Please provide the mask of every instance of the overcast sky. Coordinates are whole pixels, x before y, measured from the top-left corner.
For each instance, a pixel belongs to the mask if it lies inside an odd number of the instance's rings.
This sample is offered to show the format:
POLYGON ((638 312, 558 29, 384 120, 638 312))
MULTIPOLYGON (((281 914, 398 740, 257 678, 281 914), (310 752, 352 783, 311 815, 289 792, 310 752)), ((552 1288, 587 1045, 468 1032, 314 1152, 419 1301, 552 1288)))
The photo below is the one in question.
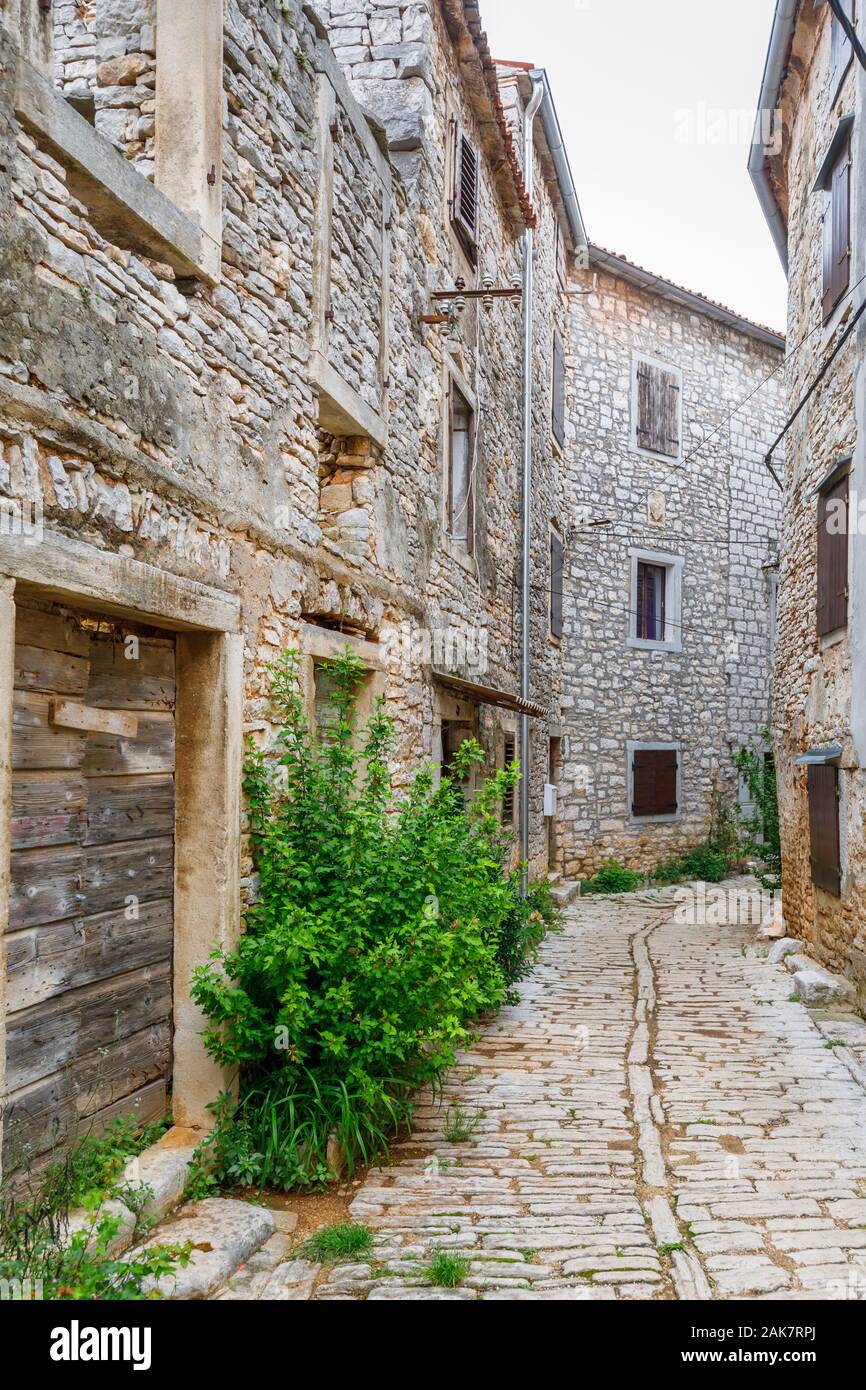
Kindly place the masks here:
POLYGON ((785 326, 785 279, 746 170, 750 134, 770 32, 775 0, 532 0, 481 0, 481 13, 494 57, 531 62, 547 69, 590 239, 777 329, 785 326))

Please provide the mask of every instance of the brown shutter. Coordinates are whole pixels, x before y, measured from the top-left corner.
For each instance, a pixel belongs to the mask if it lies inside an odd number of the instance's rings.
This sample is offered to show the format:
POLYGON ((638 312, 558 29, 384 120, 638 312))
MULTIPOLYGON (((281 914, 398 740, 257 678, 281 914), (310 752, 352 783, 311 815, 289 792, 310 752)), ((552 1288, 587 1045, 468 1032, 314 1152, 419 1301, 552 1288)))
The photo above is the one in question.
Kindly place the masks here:
MULTIPOLYGON (((514 819, 515 795, 515 788, 513 784, 506 789, 502 804, 502 824, 511 825, 514 819)), ((506 769, 516 760, 516 740, 513 734, 505 733, 503 743, 503 764, 506 769)))
POLYGON ((479 157, 477 152, 461 126, 455 125, 454 188, 452 202, 452 218, 461 235, 461 239, 474 264, 478 233, 479 157))
MULTIPOLYGON (((840 86, 850 64, 853 54, 853 46, 834 12, 831 19, 831 72, 830 85, 831 101, 835 102, 840 86)), ((855 13, 854 0, 842 0, 842 8, 853 25, 855 13)))
POLYGON ((667 457, 677 457, 679 453, 679 405, 680 387, 676 372, 642 361, 637 368, 638 400, 637 443, 639 447, 667 457))
POLYGON ((848 495, 849 481, 847 474, 818 498, 817 575, 817 634, 821 636, 845 626, 848 620, 848 495))
POLYGON ((823 233, 823 313, 825 322, 829 319, 850 283, 850 187, 851 141, 850 135, 841 147, 832 167, 829 186, 825 194, 823 233))
POLYGON ((633 754, 632 771, 632 816, 639 817, 676 814, 678 810, 677 791, 677 780, 679 756, 677 750, 636 749, 633 754))
POLYGON ((564 549, 562 541, 556 532, 551 532, 551 592, 550 615, 550 629, 553 636, 559 638, 563 633, 563 585, 564 549))
POLYGON ((553 344, 552 385, 552 429, 554 437, 561 446, 565 442, 565 361, 563 349, 558 334, 554 334, 553 344))
POLYGON ((839 815, 839 770, 836 765, 809 765, 808 772, 808 793, 810 832, 811 874, 815 885, 838 897, 841 892, 841 869, 839 815))

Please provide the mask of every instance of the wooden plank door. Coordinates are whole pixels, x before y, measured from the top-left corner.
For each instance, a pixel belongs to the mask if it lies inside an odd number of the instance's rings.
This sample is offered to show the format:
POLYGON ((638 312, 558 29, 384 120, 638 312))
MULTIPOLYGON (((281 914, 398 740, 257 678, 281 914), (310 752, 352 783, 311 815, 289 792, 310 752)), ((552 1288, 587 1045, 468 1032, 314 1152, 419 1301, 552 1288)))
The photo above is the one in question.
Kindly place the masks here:
POLYGON ((13 726, 12 865, 7 963, 7 1097, 4 1130, 4 1167, 45 1156, 72 1133, 98 1129, 117 1115, 136 1114, 142 1121, 165 1113, 170 1083, 173 919, 175 647, 172 635, 51 605, 17 605, 13 726))

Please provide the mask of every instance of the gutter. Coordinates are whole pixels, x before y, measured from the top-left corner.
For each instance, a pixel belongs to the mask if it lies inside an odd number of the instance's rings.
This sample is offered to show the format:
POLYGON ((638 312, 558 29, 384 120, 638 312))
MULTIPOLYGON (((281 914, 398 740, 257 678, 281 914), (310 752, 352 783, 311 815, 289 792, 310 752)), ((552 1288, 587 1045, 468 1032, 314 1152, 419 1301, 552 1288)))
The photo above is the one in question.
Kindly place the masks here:
POLYGON ((786 274, 788 270, 787 224, 777 201, 767 169, 767 155, 764 143, 763 113, 777 110, 781 89, 786 73, 800 0, 777 0, 767 57, 764 70, 748 163, 749 174, 786 274))
POLYGON ((588 247, 588 240, 571 169, 546 70, 541 68, 533 68, 528 72, 533 84, 542 83, 542 93, 540 111, 545 137, 554 166, 571 236, 571 253, 588 247))

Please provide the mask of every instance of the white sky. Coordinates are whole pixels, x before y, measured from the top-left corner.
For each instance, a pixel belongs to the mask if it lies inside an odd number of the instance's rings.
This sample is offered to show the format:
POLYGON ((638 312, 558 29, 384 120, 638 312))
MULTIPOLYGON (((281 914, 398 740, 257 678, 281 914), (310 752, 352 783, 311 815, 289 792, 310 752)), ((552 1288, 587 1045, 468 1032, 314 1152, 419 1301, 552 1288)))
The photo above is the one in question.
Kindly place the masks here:
POLYGON ((528 61, 547 68, 589 239, 759 321, 784 329, 786 295, 784 274, 746 170, 751 125, 769 39, 775 0, 525 0, 481 0, 482 19, 494 58, 528 61))

